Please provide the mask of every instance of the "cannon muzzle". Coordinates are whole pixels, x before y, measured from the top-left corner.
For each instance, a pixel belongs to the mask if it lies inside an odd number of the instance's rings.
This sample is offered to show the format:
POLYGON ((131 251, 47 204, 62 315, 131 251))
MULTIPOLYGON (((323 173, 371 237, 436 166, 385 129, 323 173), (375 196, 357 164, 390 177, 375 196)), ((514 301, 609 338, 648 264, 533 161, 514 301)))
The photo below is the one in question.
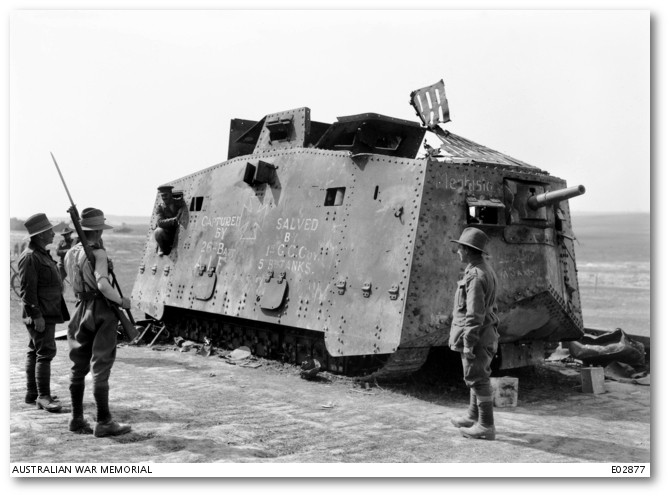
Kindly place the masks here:
POLYGON ((556 203, 578 196, 585 194, 585 188, 582 184, 574 187, 570 187, 541 194, 540 195, 532 196, 528 199, 527 204, 531 209, 536 210, 547 205, 556 203))

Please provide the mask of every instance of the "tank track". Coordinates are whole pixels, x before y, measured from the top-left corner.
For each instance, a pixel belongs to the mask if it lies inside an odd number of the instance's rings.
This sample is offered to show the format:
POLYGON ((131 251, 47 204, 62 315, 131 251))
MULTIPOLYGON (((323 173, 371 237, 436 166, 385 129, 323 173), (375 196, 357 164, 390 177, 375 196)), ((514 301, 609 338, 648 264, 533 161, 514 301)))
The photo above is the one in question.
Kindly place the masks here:
MULTIPOLYGON (((290 364, 299 365, 312 358, 319 361, 323 371, 346 376, 368 376, 385 377, 389 374, 384 374, 385 366, 389 365, 391 375, 405 373, 406 368, 399 367, 398 360, 391 360, 396 354, 337 357, 331 356, 326 349, 323 334, 308 330, 285 327, 224 316, 215 316, 202 312, 166 307, 161 321, 166 327, 167 333, 163 332, 159 338, 163 342, 171 342, 178 336, 197 343, 204 343, 207 338, 215 348, 232 351, 242 346, 248 347, 254 356, 290 364)), ((408 364, 413 371, 419 368, 408 364)))

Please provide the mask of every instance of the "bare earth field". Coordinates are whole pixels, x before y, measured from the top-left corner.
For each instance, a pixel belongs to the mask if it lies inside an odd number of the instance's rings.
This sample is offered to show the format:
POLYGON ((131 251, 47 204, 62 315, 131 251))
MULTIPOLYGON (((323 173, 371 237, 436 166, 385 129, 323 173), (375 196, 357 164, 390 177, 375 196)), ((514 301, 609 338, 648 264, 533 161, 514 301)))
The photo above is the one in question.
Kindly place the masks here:
MULTIPOLYGON (((64 411, 51 415, 23 402, 24 386, 23 366, 27 335, 20 319, 20 300, 10 296, 10 397, 10 463, 116 463, 220 463, 224 462, 283 463, 435 463, 492 462, 575 463, 614 462, 641 463, 650 461, 650 387, 606 381, 607 393, 600 395, 581 394, 578 365, 558 363, 515 371, 520 386, 518 407, 496 409, 497 440, 493 442, 465 440, 447 420, 467 408, 467 391, 454 370, 446 365, 454 360, 444 351, 434 352, 423 370, 400 383, 374 384, 368 388, 352 379, 321 373, 316 381, 301 380, 298 368, 259 359, 255 368, 232 365, 216 355, 205 357, 171 347, 119 346, 111 379, 110 406, 117 420, 132 424, 133 432, 117 438, 97 439, 91 435, 74 435, 67 430, 69 410, 67 342, 58 339, 58 353, 52 365, 52 391, 63 400, 64 411)), ((619 327, 633 334, 649 334, 649 257, 606 260, 577 222, 574 227, 580 241, 577 251, 586 327, 619 327)), ((109 234, 104 238, 124 293, 129 295, 146 234, 109 234)), ((86 416, 93 423, 96 407, 89 387, 85 399, 86 416)), ((23 234, 11 232, 11 245, 23 234)), ((73 309, 70 289, 66 298, 73 309)))
POLYGON ((577 237, 576 256, 579 273, 580 290, 585 327, 608 329, 621 328, 629 334, 651 336, 651 273, 650 218, 649 214, 622 214, 618 215, 573 215, 573 228, 577 237))

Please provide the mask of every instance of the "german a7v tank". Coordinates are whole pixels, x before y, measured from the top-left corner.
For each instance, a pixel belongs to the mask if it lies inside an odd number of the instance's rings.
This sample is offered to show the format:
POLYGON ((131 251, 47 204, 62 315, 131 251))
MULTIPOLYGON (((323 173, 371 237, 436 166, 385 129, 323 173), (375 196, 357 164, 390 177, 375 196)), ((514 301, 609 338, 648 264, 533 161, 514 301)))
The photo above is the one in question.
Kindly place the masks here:
POLYGON ((297 363, 313 357, 328 371, 346 374, 402 375, 420 369, 431 347, 447 346, 454 290, 463 270, 450 240, 457 239, 464 227, 475 226, 488 234, 491 264, 499 277, 499 368, 516 367, 542 360, 548 344, 582 338, 583 327, 568 198, 583 194, 584 186, 566 188, 566 182, 538 168, 444 130, 439 124, 450 121, 443 81, 410 94, 421 124, 373 113, 341 117, 331 124, 312 121, 308 107, 265 115, 260 121, 231 120, 228 160, 168 183, 185 204, 170 252, 163 256, 150 229, 132 295, 133 304, 149 316, 164 323, 171 334, 229 349, 247 345, 254 355, 297 363), (423 143, 427 131, 438 137, 434 147, 423 143))

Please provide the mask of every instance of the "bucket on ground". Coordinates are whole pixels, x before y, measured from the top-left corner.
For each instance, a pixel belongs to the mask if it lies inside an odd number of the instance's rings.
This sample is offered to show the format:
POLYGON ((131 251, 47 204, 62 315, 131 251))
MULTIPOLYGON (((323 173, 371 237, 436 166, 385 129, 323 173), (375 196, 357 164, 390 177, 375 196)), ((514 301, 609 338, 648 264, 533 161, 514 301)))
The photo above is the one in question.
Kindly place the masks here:
POLYGON ((582 367, 581 372, 582 392, 585 393, 601 394, 606 392, 605 386, 604 369, 601 367, 582 367))

